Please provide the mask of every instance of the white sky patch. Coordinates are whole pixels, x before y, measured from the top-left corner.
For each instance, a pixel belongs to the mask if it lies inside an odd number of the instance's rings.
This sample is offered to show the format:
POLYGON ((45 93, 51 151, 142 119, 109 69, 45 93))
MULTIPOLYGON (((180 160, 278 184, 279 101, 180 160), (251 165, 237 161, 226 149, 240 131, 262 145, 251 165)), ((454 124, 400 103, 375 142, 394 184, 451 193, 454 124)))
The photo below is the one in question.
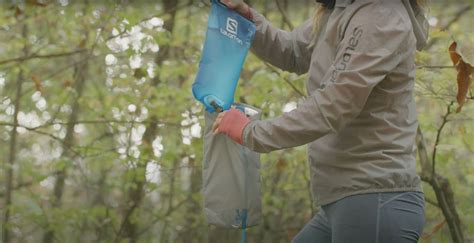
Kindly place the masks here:
POLYGON ((52 189, 54 185, 55 178, 52 176, 51 176, 47 177, 47 178, 40 182, 40 186, 41 186, 48 189, 52 189))
POLYGON ((191 138, 188 136, 184 136, 182 140, 182 143, 186 145, 191 145, 191 138))
POLYGON ((4 97, 3 99, 2 97, 3 103, 2 104, 3 106, 7 106, 11 104, 11 99, 6 97, 4 97))
POLYGON ((116 57, 112 54, 107 54, 109 55, 106 55, 105 59, 106 65, 113 65, 117 64, 118 61, 116 57))
POLYGON ((93 12, 93 16, 96 18, 100 18, 101 12, 100 10, 94 10, 93 12))
POLYGON ((40 126, 42 122, 42 119, 34 112, 25 113, 20 111, 18 114, 18 123, 22 126, 31 128, 40 126))
POLYGON ((72 110, 71 106, 67 105, 69 104, 65 104, 61 106, 60 109, 61 112, 68 114, 72 112, 72 110))
POLYGON ((69 1, 67 0, 59 0, 60 5, 64 7, 68 5, 69 3, 69 1))
POLYGON ((66 134, 66 129, 62 128, 57 135, 59 138, 64 139, 65 138, 67 133, 66 134))
POLYGON ((142 107, 141 110, 141 118, 144 119, 148 117, 148 109, 146 107, 142 107))
POLYGON ((160 181, 160 165, 154 161, 151 161, 147 163, 146 170, 146 180, 149 182, 158 184, 160 181))
POLYGON ((283 112, 289 112, 297 108, 297 103, 295 102, 290 102, 286 104, 283 107, 283 112))
POLYGON ((38 38, 34 35, 33 35, 28 38, 31 44, 35 44, 38 40, 38 38))
MULTIPOLYGON (((127 37, 121 38, 123 37, 117 37, 112 40, 108 42, 107 43, 108 48, 114 52, 116 53, 123 52, 129 49, 130 41, 127 37)), ((117 31, 117 35, 119 34, 117 31)))
MULTIPOLYGON (((136 69, 141 67, 144 63, 143 57, 140 54, 149 52, 156 53, 160 51, 160 47, 156 41, 153 35, 143 32, 144 29, 157 30, 163 26, 163 19, 154 16, 153 18, 136 25, 131 26, 127 19, 125 19, 119 24, 118 28, 113 28, 112 31, 113 38, 106 43, 107 47, 114 53, 120 53, 131 49, 136 53, 129 58, 127 68, 136 69)), ((105 61, 108 66, 117 65, 119 62, 118 58, 112 54, 108 54, 105 58, 105 61)), ((111 69, 107 71, 108 78, 118 76, 122 78, 127 78, 126 73, 118 74, 118 70, 111 69)), ((149 75, 151 78, 154 74, 150 71, 149 75)))
POLYGON ((142 143, 142 139, 145 131, 146 129, 145 125, 140 125, 137 127, 133 127, 131 131, 131 139, 134 144, 135 145, 139 145, 142 143))
POLYGON ((122 148, 118 148, 117 151, 119 154, 125 154, 126 152, 126 148, 124 147, 120 147, 122 148))
POLYGON ((142 64, 142 60, 141 56, 137 55, 132 55, 134 56, 131 56, 129 60, 129 64, 131 69, 135 69, 140 68, 142 64))
POLYGON ((147 73, 150 78, 153 78, 155 74, 154 75, 155 69, 154 63, 149 62, 147 65, 148 66, 147 69, 147 73))
POLYGON ((23 127, 17 127, 16 130, 19 134, 23 134, 27 132, 27 130, 23 127))
POLYGON ((36 102, 36 106, 39 110, 43 111, 47 108, 47 104, 46 100, 42 97, 36 102))
POLYGON ((129 32, 129 37, 132 48, 136 53, 140 52, 142 45, 142 41, 145 37, 149 36, 140 31, 143 29, 139 26, 133 26, 131 30, 129 32))
POLYGON ((192 120, 189 118, 187 118, 181 121, 181 126, 190 126, 188 125, 192 124, 192 120))
POLYGON ((153 52, 155 52, 153 53, 159 52, 160 49, 158 44, 150 42, 148 44, 148 49, 153 52))
POLYGON ((112 111, 112 116, 113 114, 114 119, 119 120, 121 119, 123 114, 121 113, 120 109, 116 108, 118 107, 114 107, 110 110, 112 111))
POLYGON ((189 160, 190 162, 190 157, 184 157, 181 162, 183 167, 181 170, 182 189, 185 190, 189 190, 190 186, 191 186, 191 182, 190 178, 191 178, 192 169, 188 167, 190 165, 189 160))
POLYGON ((4 87, 6 82, 5 75, 3 72, 0 72, 0 88, 3 88, 4 87))
POLYGON ((86 132, 86 127, 82 124, 76 124, 74 127, 74 132, 78 134, 82 134, 82 133, 86 132))
POLYGON ((436 26, 437 26, 438 22, 439 22, 437 18, 435 17, 430 17, 428 20, 429 25, 433 27, 436 26))
POLYGON ((136 111, 137 109, 136 105, 132 104, 131 103, 128 107, 128 111, 132 113, 136 111))
POLYGON ((199 123, 199 119, 198 115, 195 115, 191 113, 195 111, 193 106, 192 111, 190 112, 188 111, 183 112, 182 115, 183 119, 181 122, 181 126, 183 127, 181 130, 182 136, 182 140, 183 144, 187 145, 191 145, 192 138, 201 138, 202 134, 202 128, 200 124, 199 123))
POLYGON ((113 28, 112 33, 113 36, 116 36, 120 34, 119 30, 115 28, 113 28))
POLYGON ((190 135, 195 138, 201 138, 201 130, 202 130, 200 125, 201 124, 197 123, 193 125, 192 124, 191 130, 190 128, 191 133, 190 135))
POLYGON ((157 17, 153 17, 153 18, 147 21, 147 23, 153 26, 154 27, 161 27, 165 24, 164 23, 163 19, 157 17))
POLYGON ((131 156, 136 159, 138 159, 139 158, 141 153, 137 146, 133 146, 131 147, 130 147, 129 151, 131 156))
POLYGON ((41 92, 37 91, 36 92, 35 91, 31 97, 31 98, 33 102, 37 102, 41 99, 42 95, 41 97, 41 92))
POLYGON ((164 147, 162 143, 162 137, 158 136, 153 142, 152 144, 154 155, 158 158, 160 158, 162 156, 162 152, 164 148, 164 147))
POLYGON ((33 158, 31 162, 33 162, 35 166, 36 165, 41 165, 46 163, 50 163, 55 160, 60 158, 61 155, 63 150, 62 150, 61 146, 57 146, 49 143, 43 143, 39 142, 32 145, 30 150, 26 151, 27 156, 34 155, 34 160, 33 158))
POLYGON ((12 116, 14 114, 15 110, 15 106, 14 105, 10 105, 6 108, 5 112, 7 115, 12 116))
POLYGON ((51 114, 49 112, 45 111, 43 113, 42 111, 41 118, 45 121, 47 121, 51 119, 51 114))
POLYGON ((114 77, 115 69, 111 67, 106 67, 106 72, 108 79, 110 79, 114 77))
POLYGON ((182 140, 183 144, 188 145, 192 144, 191 143, 191 132, 190 128, 185 128, 181 129, 182 136, 182 140))

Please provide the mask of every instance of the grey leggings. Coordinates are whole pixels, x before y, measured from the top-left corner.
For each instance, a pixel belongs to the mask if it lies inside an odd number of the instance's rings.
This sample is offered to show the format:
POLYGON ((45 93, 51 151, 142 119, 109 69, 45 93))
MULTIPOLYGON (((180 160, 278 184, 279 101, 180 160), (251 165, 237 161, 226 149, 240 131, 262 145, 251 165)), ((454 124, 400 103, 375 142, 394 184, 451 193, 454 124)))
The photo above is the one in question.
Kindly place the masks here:
POLYGON ((399 243, 418 242, 424 225, 424 198, 423 193, 417 192, 397 192, 393 193, 381 193, 365 194, 350 196, 330 204, 323 206, 317 215, 312 218, 304 227, 293 240, 294 243, 364 243, 399 243))

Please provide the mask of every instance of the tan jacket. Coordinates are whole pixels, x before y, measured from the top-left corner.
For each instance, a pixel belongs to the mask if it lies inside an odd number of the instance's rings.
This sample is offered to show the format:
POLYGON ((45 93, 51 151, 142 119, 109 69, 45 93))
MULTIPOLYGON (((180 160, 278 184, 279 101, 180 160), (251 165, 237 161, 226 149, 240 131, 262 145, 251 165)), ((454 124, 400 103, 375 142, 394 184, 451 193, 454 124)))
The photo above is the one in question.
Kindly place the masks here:
POLYGON ((274 28, 262 15, 252 10, 258 31, 252 48, 254 53, 262 59, 282 69, 300 74, 310 72, 306 85, 309 96, 294 110, 272 119, 251 122, 244 130, 244 145, 257 152, 267 152, 307 144, 313 196, 317 205, 324 205, 350 195, 363 193, 397 191, 421 191, 420 180, 416 172, 415 137, 418 124, 414 97, 415 67, 414 58, 416 49, 424 46, 427 35, 427 25, 421 10, 411 5, 409 0, 337 0, 335 8, 323 15, 318 34, 312 35, 312 20, 307 21, 290 33, 274 28))

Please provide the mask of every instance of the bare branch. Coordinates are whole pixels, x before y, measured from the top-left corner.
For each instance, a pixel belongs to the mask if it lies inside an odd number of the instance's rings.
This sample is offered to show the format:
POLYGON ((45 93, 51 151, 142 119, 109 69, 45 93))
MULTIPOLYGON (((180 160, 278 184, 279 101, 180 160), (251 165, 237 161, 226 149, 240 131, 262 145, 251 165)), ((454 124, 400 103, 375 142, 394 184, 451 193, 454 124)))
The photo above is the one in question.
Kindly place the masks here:
MULTIPOLYGON (((298 94, 302 97, 306 97, 306 95, 301 91, 289 80, 285 78, 282 79, 298 94)), ((271 69, 274 72, 278 74, 280 74, 280 73, 277 68, 276 68, 268 63, 265 62, 265 65, 271 69)), ((281 75, 280 76, 281 78, 281 75)))
POLYGON ((417 141, 417 146, 420 162, 422 168, 421 177, 422 180, 430 184, 434 191, 440 208, 448 224, 451 235, 453 242, 458 243, 464 243, 464 238, 461 222, 456 207, 454 200, 454 194, 451 187, 449 181, 445 178, 438 174, 432 175, 432 164, 429 157, 424 136, 420 128, 418 128, 416 139, 417 141))
POLYGON ((436 162, 437 148, 439 144, 441 138, 441 134, 445 126, 449 120, 448 119, 449 115, 452 113, 451 109, 454 104, 453 100, 448 106, 445 115, 443 115, 442 119, 442 123, 438 129, 437 132, 435 143, 432 154, 432 171, 431 176, 434 177, 436 173, 435 170, 436 162))
POLYGON ((430 204, 434 206, 439 208, 440 207, 439 204, 435 201, 431 199, 425 197, 425 201, 430 204))
POLYGON ((278 8, 278 9, 282 15, 283 19, 283 21, 287 24, 290 29, 294 29, 294 26, 289 17, 287 12, 285 10, 281 4, 279 0, 277 0, 275 1, 278 8))
MULTIPOLYGON (((454 16, 450 21, 440 28, 441 31, 445 31, 449 29, 452 25, 458 21, 461 17, 472 9, 472 5, 469 4, 459 9, 454 16)), ((440 38, 432 38, 427 44, 425 48, 426 49, 428 49, 432 47, 439 39, 440 38)))
POLYGON ((425 65, 421 66, 418 66, 417 69, 454 69, 455 67, 456 66, 452 66, 436 65, 425 65))
MULTIPOLYGON (((143 121, 123 120, 80 120, 76 122, 73 123, 76 124, 93 124, 91 125, 98 124, 115 124, 113 123, 120 124, 149 124, 152 122, 148 120, 143 121)), ((29 127, 19 124, 4 122, 0 122, 0 126, 15 126, 23 128, 28 130, 29 131, 34 131, 55 125, 69 125, 72 123, 70 122, 50 122, 34 127, 29 127)), ((178 123, 174 123, 165 121, 158 121, 158 124, 164 124, 162 125, 181 127, 185 127, 187 126, 182 126, 178 123)))
POLYGON ((167 211, 163 214, 162 215, 158 215, 150 224, 137 233, 137 235, 141 235, 146 232, 154 225, 161 220, 169 216, 183 205, 185 205, 183 204, 189 200, 187 199, 186 199, 179 202, 175 205, 171 207, 169 207, 167 211))
POLYGON ((49 54, 33 54, 31 55, 14 58, 0 61, 0 65, 2 65, 14 62, 22 62, 34 59, 47 59, 52 58, 65 57, 78 54, 87 51, 87 49, 81 49, 70 52, 55 53, 49 54))

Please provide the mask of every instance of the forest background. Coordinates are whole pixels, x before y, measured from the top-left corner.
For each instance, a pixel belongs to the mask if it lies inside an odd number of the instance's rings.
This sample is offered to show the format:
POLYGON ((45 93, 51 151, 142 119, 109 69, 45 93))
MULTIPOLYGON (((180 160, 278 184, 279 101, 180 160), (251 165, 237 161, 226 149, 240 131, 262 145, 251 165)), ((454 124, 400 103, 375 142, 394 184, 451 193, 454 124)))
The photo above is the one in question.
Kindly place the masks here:
MULTIPOLYGON (((239 242, 239 232, 208 228, 203 217, 201 168, 203 152, 203 107, 192 97, 191 88, 197 69, 206 27, 209 4, 208 0, 170 0, 142 1, 40 0, 10 1, 0 0, 0 185, 2 242, 239 242)), ((474 96, 469 87, 469 73, 465 70, 472 70, 474 42, 474 0, 430 1, 427 7, 431 33, 428 47, 417 55, 416 99, 418 106, 420 126, 418 137, 418 167, 426 196, 426 225, 421 242, 474 242, 474 96), (456 112, 458 88, 466 94, 466 100, 461 112, 456 112), (449 54, 457 54, 461 57, 453 64, 449 54), (454 40, 458 47, 448 51, 454 40)), ((248 230, 249 242, 288 242, 317 211, 310 200, 309 179, 305 146, 263 155, 261 167, 263 200, 263 219, 260 225, 248 230)), ((292 110, 305 95, 304 82, 306 77, 284 72, 264 63, 251 54, 248 58, 235 96, 236 100, 261 108, 265 119, 292 110)), ((253 0, 249 2, 278 27, 290 30, 312 15, 316 6, 313 0, 253 0)))

